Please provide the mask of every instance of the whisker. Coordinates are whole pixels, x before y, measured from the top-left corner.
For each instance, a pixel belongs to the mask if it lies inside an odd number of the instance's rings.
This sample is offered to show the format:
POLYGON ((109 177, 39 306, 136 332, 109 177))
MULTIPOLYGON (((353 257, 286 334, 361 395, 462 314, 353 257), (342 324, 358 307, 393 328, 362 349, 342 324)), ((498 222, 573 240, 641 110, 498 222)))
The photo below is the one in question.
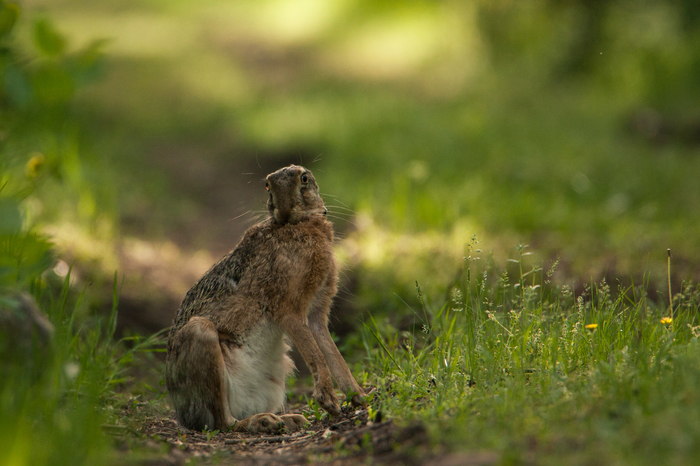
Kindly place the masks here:
POLYGON ((354 218, 354 216, 346 213, 342 213, 335 212, 328 210, 326 214, 328 216, 332 216, 336 218, 349 221, 354 218))
POLYGON ((246 225, 250 225, 256 223, 258 223, 258 219, 251 217, 252 218, 248 218, 242 221, 241 224, 246 225))
POLYGON ((344 215, 350 217, 354 217, 355 215, 355 213, 349 212, 337 211, 332 208, 326 210, 333 213, 337 215, 344 215))
POLYGON ((326 205, 326 207, 329 207, 341 209, 354 213, 356 213, 358 212, 353 209, 346 207, 334 205, 326 205))
POLYGON ((334 233, 334 239, 336 243, 340 243, 346 239, 348 235, 347 234, 336 231, 334 233))
MULTIPOLYGON (((353 301, 349 300, 349 299, 339 295, 340 294, 336 294, 334 298, 334 300, 344 301, 345 302, 350 304, 354 304, 353 301)), ((336 319, 339 319, 337 318, 339 317, 335 316, 336 319)))
POLYGON ((341 203, 339 204, 341 205, 329 204, 328 205, 341 208, 348 210, 353 210, 353 211, 355 210, 351 208, 345 204, 341 203))
MULTIPOLYGON (((334 298, 334 300, 337 298, 343 299, 343 295, 351 297, 355 297, 355 293, 351 292, 346 285, 339 285, 338 287, 338 291, 334 298)), ((350 281, 349 277, 347 275, 343 273, 343 274, 345 278, 348 282, 350 281)))
POLYGON ((329 217, 341 222, 345 222, 350 224, 356 227, 358 227, 358 225, 354 222, 346 218, 345 218, 329 215, 326 216, 329 217))
POLYGON ((356 215, 345 212, 338 212, 331 210, 327 211, 331 213, 338 217, 346 219, 351 220, 356 218, 356 215))
POLYGON ((252 212, 253 211, 249 210, 233 218, 228 220, 229 221, 231 221, 239 219, 239 218, 244 216, 252 212))
POLYGON ((258 221, 258 222, 265 218, 267 213, 268 212, 258 211, 254 211, 252 210, 247 212, 251 215, 250 220, 258 221))
POLYGON ((349 207, 348 205, 338 198, 340 197, 338 196, 327 193, 318 193, 322 196, 325 197, 329 197, 334 198, 335 201, 347 207, 349 207))

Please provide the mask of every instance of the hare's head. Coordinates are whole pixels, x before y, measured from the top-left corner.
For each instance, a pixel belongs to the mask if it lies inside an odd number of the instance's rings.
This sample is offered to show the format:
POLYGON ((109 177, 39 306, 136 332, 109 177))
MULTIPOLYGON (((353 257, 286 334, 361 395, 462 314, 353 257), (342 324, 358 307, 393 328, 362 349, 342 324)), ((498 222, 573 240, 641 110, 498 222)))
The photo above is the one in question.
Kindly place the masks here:
POLYGON ((297 223, 314 215, 326 216, 326 209, 320 196, 318 186, 311 172, 303 167, 294 165, 290 165, 266 176, 266 188, 269 193, 267 208, 277 224, 297 223))

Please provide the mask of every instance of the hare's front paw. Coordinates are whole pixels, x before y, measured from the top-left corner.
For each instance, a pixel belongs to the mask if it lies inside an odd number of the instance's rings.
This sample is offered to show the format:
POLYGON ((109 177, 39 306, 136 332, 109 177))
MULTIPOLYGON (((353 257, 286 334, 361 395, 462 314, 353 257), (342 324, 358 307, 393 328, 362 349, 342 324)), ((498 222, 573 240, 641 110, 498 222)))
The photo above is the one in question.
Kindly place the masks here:
POLYGON ((280 432, 285 426, 285 422, 277 415, 270 413, 260 413, 252 416, 244 420, 238 422, 235 426, 235 431, 246 431, 252 433, 262 433, 275 434, 280 432))
POLYGON ((314 392, 314 398, 320 405, 323 408, 330 414, 334 416, 339 416, 341 413, 337 400, 334 393, 333 393, 332 389, 316 389, 314 392))
POLYGON ((285 424, 286 429, 290 432, 298 430, 304 427, 308 423, 307 419, 303 416, 298 414, 288 414, 279 416, 285 424))

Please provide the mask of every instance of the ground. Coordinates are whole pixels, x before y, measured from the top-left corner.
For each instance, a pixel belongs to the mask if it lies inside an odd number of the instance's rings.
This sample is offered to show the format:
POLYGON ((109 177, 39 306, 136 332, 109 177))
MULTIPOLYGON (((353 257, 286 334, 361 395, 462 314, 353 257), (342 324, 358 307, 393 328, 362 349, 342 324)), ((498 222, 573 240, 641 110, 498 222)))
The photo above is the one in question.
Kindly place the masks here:
MULTIPOLYGON (((499 455, 492 452, 475 452, 449 453, 439 445, 430 446, 426 427, 417 421, 400 427, 390 419, 384 419, 381 413, 374 413, 375 421, 371 420, 367 409, 344 408, 341 416, 332 418, 326 416, 319 422, 309 415, 311 422, 303 431, 278 435, 264 435, 227 432, 197 432, 179 426, 175 420, 173 411, 162 414, 147 414, 151 405, 145 402, 125 405, 120 416, 125 418, 142 420, 135 432, 126 434, 122 431, 114 431, 114 436, 121 445, 121 452, 146 451, 142 464, 151 466, 184 464, 193 460, 206 464, 221 462, 245 465, 280 465, 315 464, 352 465, 356 464, 441 465, 491 465, 499 462, 499 455)), ((309 405, 295 404, 289 412, 301 413, 309 405)))

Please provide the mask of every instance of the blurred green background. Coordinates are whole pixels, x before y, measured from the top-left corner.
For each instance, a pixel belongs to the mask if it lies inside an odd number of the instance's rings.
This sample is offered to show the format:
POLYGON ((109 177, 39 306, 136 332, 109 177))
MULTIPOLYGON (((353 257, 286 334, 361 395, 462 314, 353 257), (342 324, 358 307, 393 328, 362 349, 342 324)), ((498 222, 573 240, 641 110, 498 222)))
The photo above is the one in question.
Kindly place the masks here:
POLYGON ((16 26, 3 35, 1 161, 6 230, 19 224, 46 234, 56 249, 55 275, 75 263, 75 282, 104 284, 109 298, 114 269, 125 275, 120 325, 152 330, 168 324, 185 291, 264 211, 265 194, 261 181, 267 173, 290 163, 303 164, 316 175, 341 237, 338 250, 345 266, 345 285, 339 304, 373 312, 402 310, 414 298, 417 279, 429 298, 439 302, 463 262, 472 235, 478 235, 481 260, 496 264, 518 255, 515 245, 529 244, 533 263, 548 267, 559 258, 556 280, 581 285, 602 278, 641 281, 643 276, 662 287, 666 277, 666 248, 672 248, 674 287, 684 278, 700 279, 700 5, 696 1, 566 0, 519 1, 215 0, 33 0, 21 2, 16 26))

